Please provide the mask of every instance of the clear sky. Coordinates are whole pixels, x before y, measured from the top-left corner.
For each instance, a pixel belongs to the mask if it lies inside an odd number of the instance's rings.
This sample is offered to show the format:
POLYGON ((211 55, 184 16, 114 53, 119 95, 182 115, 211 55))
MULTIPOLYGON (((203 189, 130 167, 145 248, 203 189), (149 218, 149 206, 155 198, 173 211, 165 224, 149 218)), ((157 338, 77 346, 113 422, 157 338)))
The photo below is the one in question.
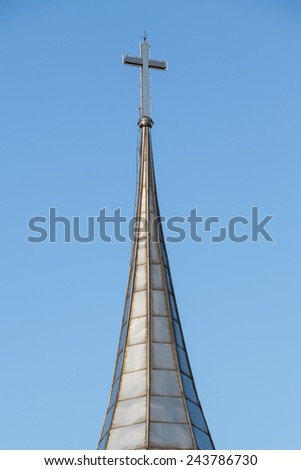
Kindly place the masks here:
POLYGON ((268 228, 275 241, 211 243, 208 237, 200 244, 188 238, 183 242, 167 245, 182 324, 199 394, 217 449, 301 449, 300 306, 300 245, 301 3, 296 0, 219 0, 155 1, 0 0, 0 84, 1 232, 0 361, 1 365, 0 440, 1 449, 95 449, 103 422, 112 378, 124 300, 131 243, 104 243, 97 238, 94 243, 64 243, 61 230, 56 243, 29 243, 27 220, 36 215, 48 217, 49 207, 56 207, 59 215, 82 217, 82 232, 86 231, 86 219, 105 207, 110 215, 118 206, 129 218, 133 213, 136 178, 136 148, 139 95, 139 72, 121 64, 122 52, 137 56, 140 36, 148 30, 153 58, 168 60, 168 71, 152 73, 153 145, 161 214, 186 216, 194 206, 203 217, 220 216, 224 223, 237 214, 249 218, 252 206, 259 206, 260 216, 275 215, 268 228))

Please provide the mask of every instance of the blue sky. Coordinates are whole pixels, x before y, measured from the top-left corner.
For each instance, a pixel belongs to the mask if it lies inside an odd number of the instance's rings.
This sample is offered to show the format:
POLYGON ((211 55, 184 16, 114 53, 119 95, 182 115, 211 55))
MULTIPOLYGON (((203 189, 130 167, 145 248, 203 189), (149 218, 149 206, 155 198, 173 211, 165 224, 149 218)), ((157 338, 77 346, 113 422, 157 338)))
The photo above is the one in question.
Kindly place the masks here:
POLYGON ((251 206, 259 206, 261 216, 275 215, 268 227, 275 242, 241 243, 196 243, 188 238, 182 243, 167 245, 183 328, 199 393, 215 444, 220 449, 300 449, 301 422, 300 331, 300 148, 301 2, 289 0, 199 0, 158 2, 76 0, 0 1, 0 37, 1 85, 0 89, 1 231, 0 361, 1 365, 0 440, 2 449, 95 449, 100 432, 110 389, 123 306, 129 261, 130 243, 64 243, 61 231, 57 243, 29 243, 27 221, 34 215, 48 216, 49 207, 55 207, 61 216, 96 216, 104 206, 110 214, 118 206, 129 218, 133 213, 136 178, 136 147, 139 98, 139 71, 121 64, 121 53, 136 55, 141 34, 148 30, 154 58, 168 60, 169 71, 152 73, 153 145, 161 214, 186 216, 194 206, 203 217, 219 215, 224 222, 234 215, 250 216, 251 206))

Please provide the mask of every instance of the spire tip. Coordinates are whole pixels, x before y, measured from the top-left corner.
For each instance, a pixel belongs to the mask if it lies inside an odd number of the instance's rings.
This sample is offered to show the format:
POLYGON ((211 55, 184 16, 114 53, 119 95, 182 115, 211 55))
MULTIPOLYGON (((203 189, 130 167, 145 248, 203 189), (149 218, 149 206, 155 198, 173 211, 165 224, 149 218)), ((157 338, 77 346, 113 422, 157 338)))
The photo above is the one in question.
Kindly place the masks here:
POLYGON ((147 42, 148 34, 146 31, 145 29, 144 32, 143 36, 140 37, 142 38, 144 42, 147 42))

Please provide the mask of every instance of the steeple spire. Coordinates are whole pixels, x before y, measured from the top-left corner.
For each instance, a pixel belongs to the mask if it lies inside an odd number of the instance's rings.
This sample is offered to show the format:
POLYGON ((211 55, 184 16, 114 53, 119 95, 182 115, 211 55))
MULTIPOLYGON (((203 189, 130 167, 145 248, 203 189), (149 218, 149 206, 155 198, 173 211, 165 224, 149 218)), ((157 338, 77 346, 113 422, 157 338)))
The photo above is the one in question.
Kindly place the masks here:
MULTIPOLYGON (((112 387, 105 420, 97 449, 215 449, 204 416, 197 393, 188 357, 177 307, 160 217, 155 180, 151 136, 152 121, 149 114, 148 99, 148 82, 144 82, 142 77, 142 100, 140 125, 141 133, 139 185, 137 194, 136 217, 140 222, 133 241, 127 291, 112 387)), ((150 61, 148 57, 149 46, 144 38, 141 58, 124 57, 124 62, 142 66, 142 74, 157 61, 150 61)))

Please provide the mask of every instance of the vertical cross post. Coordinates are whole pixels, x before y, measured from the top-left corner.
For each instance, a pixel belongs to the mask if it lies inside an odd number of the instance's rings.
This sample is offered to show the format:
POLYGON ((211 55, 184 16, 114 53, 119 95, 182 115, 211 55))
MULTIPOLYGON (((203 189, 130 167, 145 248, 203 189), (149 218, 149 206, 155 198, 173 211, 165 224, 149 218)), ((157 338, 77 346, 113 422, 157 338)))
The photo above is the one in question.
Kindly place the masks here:
POLYGON ((151 117, 150 106, 150 98, 149 69, 152 68, 160 70, 166 70, 167 66, 166 62, 163 61, 151 60, 149 56, 150 44, 146 40, 145 36, 140 45, 140 57, 133 57, 126 55, 123 56, 123 63, 126 64, 140 67, 140 117, 151 117))

